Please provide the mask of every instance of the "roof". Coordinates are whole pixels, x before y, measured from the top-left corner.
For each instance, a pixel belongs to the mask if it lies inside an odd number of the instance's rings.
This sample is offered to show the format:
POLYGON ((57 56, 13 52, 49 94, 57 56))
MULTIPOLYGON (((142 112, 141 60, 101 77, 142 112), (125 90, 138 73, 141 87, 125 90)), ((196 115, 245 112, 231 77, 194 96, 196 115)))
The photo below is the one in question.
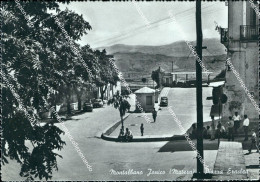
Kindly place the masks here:
MULTIPOLYGON (((170 73, 175 75, 176 74, 196 74, 196 72, 172 72, 170 73)), ((209 74, 214 73, 212 72, 202 72, 202 74, 208 73, 209 74)))
POLYGON ((225 81, 220 81, 216 82, 212 82, 207 86, 212 87, 217 87, 221 86, 225 84, 225 81))
POLYGON ((155 93, 155 90, 147 87, 144 87, 134 92, 135 93, 155 93))

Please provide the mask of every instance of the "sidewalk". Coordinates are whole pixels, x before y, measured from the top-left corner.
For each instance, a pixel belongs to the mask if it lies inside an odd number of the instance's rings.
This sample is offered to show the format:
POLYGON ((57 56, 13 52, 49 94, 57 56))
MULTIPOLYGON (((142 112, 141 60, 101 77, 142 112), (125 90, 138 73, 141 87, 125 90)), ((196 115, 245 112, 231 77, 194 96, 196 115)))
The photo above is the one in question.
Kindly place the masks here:
POLYGON ((240 142, 231 142, 221 141, 220 144, 217 155, 216 161, 214 167, 214 169, 213 180, 243 180, 247 179, 247 175, 245 163, 245 159, 243 154, 242 145, 240 142))
MULTIPOLYGON (((134 138, 150 138, 154 137, 155 138, 162 137, 160 138, 171 137, 174 135, 181 135, 185 133, 182 133, 179 127, 170 114, 168 115, 160 115, 160 111, 159 110, 158 115, 156 122, 153 122, 152 114, 150 113, 138 114, 130 114, 130 115, 124 122, 124 126, 125 128, 129 128, 132 132, 134 138), (143 122, 144 128, 144 136, 142 137, 140 131, 140 127, 143 122), (144 117, 144 114, 149 118, 148 123, 144 117), (151 122, 150 124, 149 122, 150 120, 151 122)), ((110 136, 112 136, 117 137, 120 131, 121 127, 117 127, 111 134, 110 136)), ((188 130, 188 127, 184 128, 188 130)))

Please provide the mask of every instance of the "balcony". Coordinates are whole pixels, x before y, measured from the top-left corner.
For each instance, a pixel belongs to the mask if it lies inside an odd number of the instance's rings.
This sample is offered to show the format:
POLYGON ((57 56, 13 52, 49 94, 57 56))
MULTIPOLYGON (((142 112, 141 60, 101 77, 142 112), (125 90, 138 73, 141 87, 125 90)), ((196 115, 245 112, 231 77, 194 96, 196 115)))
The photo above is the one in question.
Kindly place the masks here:
POLYGON ((241 25, 240 28, 240 40, 243 41, 248 41, 246 42, 253 41, 258 41, 259 33, 259 26, 257 25, 241 25))
POLYGON ((220 28, 221 42, 222 44, 226 45, 228 42, 228 28, 220 28))

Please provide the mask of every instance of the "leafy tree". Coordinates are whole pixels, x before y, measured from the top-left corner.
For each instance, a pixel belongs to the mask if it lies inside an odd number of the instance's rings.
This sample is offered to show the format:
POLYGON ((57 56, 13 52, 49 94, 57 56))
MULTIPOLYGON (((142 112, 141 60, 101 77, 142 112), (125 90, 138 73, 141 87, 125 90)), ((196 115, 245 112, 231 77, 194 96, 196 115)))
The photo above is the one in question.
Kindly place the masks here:
POLYGON ((124 126, 123 119, 123 118, 125 115, 128 110, 129 112, 129 110, 131 106, 127 100, 125 100, 129 97, 127 96, 120 95, 119 91, 117 91, 117 92, 112 98, 108 100, 108 105, 113 105, 115 109, 118 109, 120 114, 121 121, 122 127, 124 126))
MULTIPOLYGON (((76 46, 79 46, 74 42, 79 39, 92 28, 81 16, 69 10, 61 11, 57 2, 46 2, 42 1, 32 2, 20 2, 21 7, 23 8, 33 25, 29 26, 27 20, 15 2, 2 2, 1 11, 3 19, 2 34, 2 43, 3 47, 2 54, 2 71, 13 86, 15 91, 21 98, 22 103, 32 117, 37 121, 39 120, 38 112, 42 110, 51 108, 47 107, 44 100, 49 100, 51 94, 66 95, 68 90, 63 88, 72 88, 71 85, 75 87, 80 79, 89 80, 89 75, 85 72, 81 75, 77 75, 74 70, 82 65, 72 50, 54 19, 56 16, 62 24, 76 46), (48 10, 53 10, 57 13, 53 14, 48 10)), ((3 164, 8 163, 8 158, 15 160, 21 164, 21 170, 20 175, 31 180, 35 178, 50 180, 53 169, 58 170, 56 157, 62 157, 53 151, 56 150, 61 150, 65 144, 60 137, 64 132, 57 127, 51 122, 42 126, 37 124, 33 126, 20 107, 21 103, 18 103, 8 85, 5 81, 2 86, 3 101, 2 126, 2 138, 3 164)))
POLYGON ((113 63, 113 56, 109 55, 107 55, 105 50, 101 51, 97 50, 95 52, 96 57, 97 56, 100 66, 100 71, 98 76, 96 80, 96 85, 100 88, 101 96, 102 101, 104 98, 104 94, 107 90, 108 83, 109 84, 113 85, 112 86, 117 84, 117 80, 118 82, 120 80, 117 74, 116 70, 115 70, 110 62, 111 60, 113 63))
POLYGON ((152 80, 156 82, 156 84, 157 84, 155 88, 160 88, 162 85, 161 78, 164 74, 164 70, 163 70, 159 67, 157 70, 153 71, 152 70, 152 75, 151 76, 152 80))
POLYGON ((145 83, 147 82, 147 79, 146 78, 142 78, 142 82, 145 83))

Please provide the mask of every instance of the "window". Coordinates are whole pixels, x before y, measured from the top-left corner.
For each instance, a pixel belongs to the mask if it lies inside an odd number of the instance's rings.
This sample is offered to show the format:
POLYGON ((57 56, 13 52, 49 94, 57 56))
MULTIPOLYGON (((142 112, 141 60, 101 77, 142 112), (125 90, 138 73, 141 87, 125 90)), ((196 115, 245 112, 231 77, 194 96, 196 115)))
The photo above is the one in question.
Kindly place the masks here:
POLYGON ((256 13, 254 9, 252 8, 250 8, 250 25, 255 26, 256 24, 256 13))
POLYGON ((146 105, 152 105, 152 96, 146 96, 146 105))

